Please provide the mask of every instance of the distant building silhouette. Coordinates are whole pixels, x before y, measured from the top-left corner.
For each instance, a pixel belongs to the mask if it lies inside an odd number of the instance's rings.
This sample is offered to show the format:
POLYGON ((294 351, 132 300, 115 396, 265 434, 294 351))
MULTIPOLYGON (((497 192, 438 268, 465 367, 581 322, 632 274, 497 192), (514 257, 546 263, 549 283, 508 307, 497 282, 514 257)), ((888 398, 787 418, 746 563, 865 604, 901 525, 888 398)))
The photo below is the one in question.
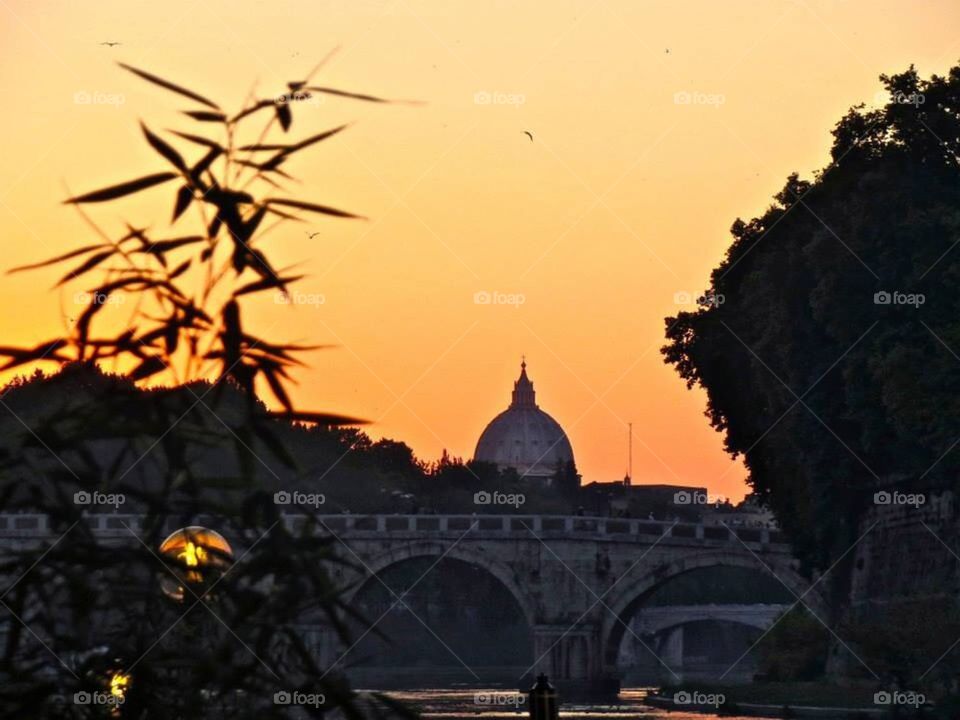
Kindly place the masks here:
POLYGON ((491 421, 480 436, 474 456, 476 460, 494 463, 501 469, 514 468, 523 477, 549 480, 562 465, 573 462, 573 450, 563 428, 536 404, 534 387, 527 375, 525 360, 521 365, 521 373, 514 385, 511 405, 491 421))

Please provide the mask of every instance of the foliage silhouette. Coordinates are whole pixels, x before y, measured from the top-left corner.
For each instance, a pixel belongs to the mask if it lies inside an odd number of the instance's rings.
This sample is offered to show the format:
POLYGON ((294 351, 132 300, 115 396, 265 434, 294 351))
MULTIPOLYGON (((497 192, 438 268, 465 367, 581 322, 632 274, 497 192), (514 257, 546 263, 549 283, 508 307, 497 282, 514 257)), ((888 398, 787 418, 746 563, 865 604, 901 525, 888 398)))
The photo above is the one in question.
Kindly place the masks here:
MULTIPOLYGON (((874 493, 885 489, 925 493, 956 492, 960 455, 953 451, 958 421, 960 331, 956 282, 960 274, 960 255, 952 251, 960 234, 960 66, 925 81, 913 69, 882 79, 890 98, 881 108, 853 107, 833 128, 832 162, 808 182, 793 174, 763 216, 732 224, 733 242, 712 277, 699 309, 666 319, 668 343, 662 352, 689 386, 700 385, 708 394, 707 416, 733 456, 742 455, 754 490, 774 511, 808 571, 830 572, 819 589, 830 589, 837 615, 842 615, 855 575, 853 545, 871 529, 864 519, 875 507, 874 493)), ((886 587, 872 586, 871 593, 938 596, 949 587, 945 566, 956 567, 951 557, 935 568, 888 546, 886 587)), ((938 658, 935 654, 898 673, 915 679, 938 658)), ((956 537, 956 515, 939 518, 950 542, 956 537)), ((918 532, 939 553, 938 541, 920 526, 918 532)), ((948 658, 939 667, 946 673, 957 664, 948 658)), ((899 655, 905 665, 917 659, 905 651, 899 655)), ((943 636, 943 651, 955 638, 943 636)), ((879 541, 875 532, 863 542, 879 541)))
MULTIPOLYGON (((207 97, 138 68, 120 65, 140 78, 204 107, 184 112, 203 129, 197 132, 169 131, 203 153, 193 159, 142 123, 143 137, 169 169, 70 197, 64 202, 76 208, 101 241, 15 271, 74 262, 56 286, 102 276, 89 289, 90 302, 66 336, 27 347, 0 347, 4 370, 44 362, 65 366, 60 375, 16 383, 0 400, 11 414, 0 450, 0 512, 40 514, 49 525, 49 536, 28 527, 38 521, 25 514, 6 530, 20 539, 0 550, 0 577, 4 578, 0 630, 0 712, 4 717, 131 718, 288 717, 289 706, 274 703, 274 693, 294 690, 325 697, 325 703, 296 708, 307 717, 337 712, 350 719, 407 712, 386 697, 354 695, 342 678, 317 665, 312 631, 326 626, 347 644, 345 620, 355 613, 341 602, 331 571, 342 562, 331 552, 335 543, 309 507, 292 508, 302 517, 285 519, 257 472, 261 466, 277 476, 264 458, 292 469, 297 463, 280 438, 278 418, 286 428, 312 425, 326 432, 361 421, 337 414, 296 410, 289 393, 290 373, 310 347, 276 342, 252 333, 242 320, 242 299, 268 291, 284 292, 298 277, 274 268, 262 247, 262 237, 278 224, 301 221, 306 213, 353 219, 354 214, 280 194, 291 177, 282 166, 294 154, 337 134, 342 127, 293 143, 265 143, 276 124, 290 132, 297 102, 285 93, 267 101, 251 98, 232 116, 207 97), (193 570, 180 602, 162 593, 160 579, 189 570, 190 560, 159 557, 157 549, 171 529, 202 524, 222 533, 233 546, 237 560, 215 577, 193 570), (130 224, 115 238, 100 228, 83 209, 164 186, 173 186, 172 226, 194 211, 200 233, 157 235, 145 225, 130 224), (123 704, 77 702, 77 698, 109 697, 111 675, 120 671, 130 678, 123 704), (119 330, 102 313, 112 296, 129 297, 132 310, 126 327, 119 330), (238 147, 240 125, 263 121, 257 144, 238 147), (253 391, 259 379, 283 409, 271 413, 253 391), (89 513, 114 513, 107 534, 94 532, 89 513), (127 374, 110 376, 95 369, 108 361, 127 374), (174 385, 144 390, 141 385, 167 377, 174 385), (114 497, 114 506, 92 507, 98 497, 114 497)), ((310 78, 287 84, 300 100, 315 92, 380 103, 379 98, 325 88, 308 89, 310 78)))

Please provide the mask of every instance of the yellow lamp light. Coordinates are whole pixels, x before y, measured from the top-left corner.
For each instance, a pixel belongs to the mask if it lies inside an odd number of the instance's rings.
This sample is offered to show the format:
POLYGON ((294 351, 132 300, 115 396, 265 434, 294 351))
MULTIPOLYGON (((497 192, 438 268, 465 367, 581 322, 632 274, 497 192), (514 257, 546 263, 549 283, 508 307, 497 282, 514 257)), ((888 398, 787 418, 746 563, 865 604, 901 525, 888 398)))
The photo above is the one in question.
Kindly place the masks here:
POLYGON ((171 533, 161 544, 159 550, 161 556, 171 562, 174 577, 169 573, 162 577, 161 584, 163 590, 169 597, 181 602, 186 594, 186 586, 196 586, 202 592, 204 586, 216 581, 232 563, 234 555, 231 547, 225 538, 215 531, 201 526, 189 526, 171 533))

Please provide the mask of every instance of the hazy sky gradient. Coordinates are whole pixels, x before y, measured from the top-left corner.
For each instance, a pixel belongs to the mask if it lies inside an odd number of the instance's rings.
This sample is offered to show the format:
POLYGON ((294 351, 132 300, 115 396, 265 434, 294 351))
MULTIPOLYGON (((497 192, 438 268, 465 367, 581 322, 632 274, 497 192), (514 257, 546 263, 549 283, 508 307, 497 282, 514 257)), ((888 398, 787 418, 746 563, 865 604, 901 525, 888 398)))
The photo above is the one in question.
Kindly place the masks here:
MULTIPOLYGON (((75 212, 59 204, 65 196, 166 168, 141 137, 135 121, 144 117, 154 129, 188 127, 187 103, 118 69, 116 59, 151 71, 218 99, 225 107, 238 107, 256 79, 259 94, 271 97, 336 46, 342 49, 321 74, 326 85, 427 102, 419 107, 328 100, 295 114, 295 138, 350 120, 351 130, 297 157, 289 166, 304 182, 299 196, 365 214, 369 222, 318 219, 313 241, 292 224, 268 236, 277 267, 298 262, 311 276, 295 287, 304 298, 323 295, 324 304, 291 308, 263 299, 244 302, 249 324, 264 334, 340 345, 311 356, 311 367, 298 375, 297 405, 369 417, 371 433, 402 439, 428 460, 447 450, 468 458, 485 423, 506 406, 523 352, 541 405, 567 429, 585 481, 622 478, 626 462, 626 421, 634 422, 634 481, 698 484, 737 498, 744 494, 743 466, 727 457, 704 417, 705 395, 689 391, 660 357, 665 316, 677 312, 676 293, 699 293, 727 247, 731 222, 760 213, 792 170, 806 176, 827 162, 831 127, 857 101, 874 102, 880 73, 899 72, 914 62, 921 74, 942 73, 960 56, 960 3, 835 0, 687 2, 346 1, 324 2, 173 0, 166 2, 0 0, 0 90, 4 99, 0 205, 4 268, 31 262, 93 241, 75 212), (521 306, 477 305, 478 291, 523 295, 521 306), (122 105, 97 104, 120 95, 122 105)), ((79 286, 51 293, 59 269, 5 277, 0 285, 2 344, 35 343, 62 334, 79 286)), ((160 233, 171 213, 171 190, 165 187, 125 202, 91 208, 98 221, 116 233, 122 220, 151 218, 160 233)))

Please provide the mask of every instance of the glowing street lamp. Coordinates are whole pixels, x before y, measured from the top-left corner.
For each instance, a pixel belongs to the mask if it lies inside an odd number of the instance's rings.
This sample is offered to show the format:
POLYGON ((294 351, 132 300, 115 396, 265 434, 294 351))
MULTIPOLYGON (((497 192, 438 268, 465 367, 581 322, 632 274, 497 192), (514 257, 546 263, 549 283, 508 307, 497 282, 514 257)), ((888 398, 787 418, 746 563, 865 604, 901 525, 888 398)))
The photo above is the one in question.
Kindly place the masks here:
POLYGON ((215 582, 232 563, 234 557, 232 549, 224 537, 215 531, 199 526, 189 526, 178 530, 169 535, 161 544, 159 550, 161 556, 171 562, 176 579, 167 574, 161 578, 161 587, 167 596, 177 601, 183 601, 186 591, 185 586, 193 586, 201 589, 215 582))
POLYGON ((112 698, 120 705, 124 702, 126 693, 129 688, 131 681, 131 676, 121 671, 117 671, 110 676, 109 685, 109 691, 112 698))

